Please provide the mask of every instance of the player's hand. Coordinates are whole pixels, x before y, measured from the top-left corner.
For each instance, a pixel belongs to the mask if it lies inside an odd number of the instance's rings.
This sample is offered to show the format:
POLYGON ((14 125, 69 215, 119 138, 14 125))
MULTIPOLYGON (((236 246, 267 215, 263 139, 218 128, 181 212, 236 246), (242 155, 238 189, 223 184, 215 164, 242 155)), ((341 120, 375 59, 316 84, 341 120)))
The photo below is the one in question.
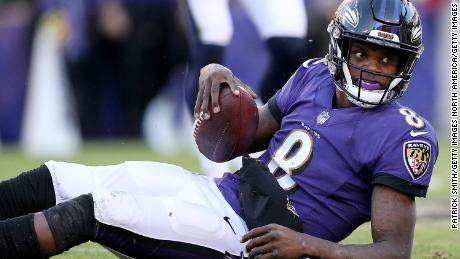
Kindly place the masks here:
POLYGON ((246 248, 250 258, 260 258, 264 259, 273 258, 300 258, 305 256, 308 235, 303 234, 295 231, 283 226, 275 224, 270 224, 265 226, 253 229, 243 236, 241 241, 242 243, 249 241, 246 246, 246 248))
POLYGON ((197 120, 201 113, 204 119, 208 120, 211 116, 211 112, 209 110, 209 105, 211 107, 213 113, 217 113, 221 110, 218 101, 221 86, 229 86, 231 89, 234 95, 239 96, 241 88, 245 90, 255 99, 256 95, 249 86, 245 84, 239 79, 233 75, 232 71, 222 65, 216 64, 210 64, 200 69, 199 84, 199 89, 196 102, 194 109, 194 116, 197 120), (211 105, 208 104, 211 102, 211 105))

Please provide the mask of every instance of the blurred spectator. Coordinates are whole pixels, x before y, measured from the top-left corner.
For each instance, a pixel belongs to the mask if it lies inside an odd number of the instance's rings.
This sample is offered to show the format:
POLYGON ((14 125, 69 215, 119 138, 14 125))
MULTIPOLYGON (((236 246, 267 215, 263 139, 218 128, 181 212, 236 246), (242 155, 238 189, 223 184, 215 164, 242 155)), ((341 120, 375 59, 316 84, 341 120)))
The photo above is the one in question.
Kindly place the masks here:
POLYGON ((185 61, 186 49, 186 44, 179 27, 177 13, 177 2, 172 0, 128 0, 124 1, 112 0, 106 0, 88 6, 86 32, 86 50, 75 56, 69 55, 68 63, 69 73, 74 88, 83 137, 139 136, 144 112, 147 105, 167 80, 171 70, 177 63, 185 61))
POLYGON ((340 0, 329 0, 327 1, 306 1, 307 7, 309 14, 308 18, 309 24, 315 24, 315 26, 310 26, 308 30, 308 46, 306 59, 317 57, 323 57, 327 54, 328 50, 329 42, 329 33, 325 30, 332 19, 335 11, 342 1, 340 0))
MULTIPOLYGON (((270 59, 268 67, 260 84, 260 97, 264 103, 279 89, 302 62, 305 56, 307 26, 306 13, 303 0, 282 1, 278 0, 241 0, 240 2, 253 22, 260 37, 264 40, 270 59)), ((233 25, 228 0, 187 0, 190 17, 190 27, 192 48, 191 65, 186 91, 187 103, 190 111, 192 111, 196 100, 199 69, 209 63, 223 63, 225 47, 229 44, 233 35, 233 25)))
MULTIPOLYGON (((75 95, 82 130, 84 137, 125 136, 137 136, 146 105, 168 79, 169 73, 175 64, 185 61, 187 43, 181 31, 177 15, 179 0, 44 0, 36 1, 26 0, 4 1, 0 3, 0 112, 0 136, 4 142, 17 141, 21 131, 32 38, 38 9, 42 12, 57 7, 62 9, 63 19, 67 19, 68 31, 63 31, 67 67, 75 95)), ((265 75, 257 89, 263 92, 266 87, 280 87, 291 73, 278 70, 289 67, 284 65, 297 58, 293 63, 292 71, 305 59, 312 56, 322 56, 327 52, 328 35, 318 24, 327 24, 340 0, 324 1, 305 1, 306 8, 298 2, 273 0, 269 1, 187 0, 191 20, 193 56, 187 85, 188 107, 194 108, 198 70, 202 65, 212 62, 224 62, 224 53, 233 38, 232 51, 260 48, 260 43, 255 41, 253 36, 242 39, 247 33, 258 32, 262 38, 266 48, 241 57, 241 53, 235 53, 230 59, 239 61, 238 65, 249 57, 258 60, 247 64, 243 74, 253 74, 265 70, 265 75), (290 24, 295 18, 299 25, 287 29, 297 28, 287 34, 269 32, 278 25, 282 24, 282 17, 276 22, 270 21, 294 5, 303 6, 287 12, 290 24), (230 13, 229 6, 238 9, 244 8, 254 25, 242 24, 233 32, 234 23, 241 22, 240 13, 230 13), (306 16, 305 9, 309 10, 308 21, 316 25, 308 27, 308 37, 306 41, 306 16), (266 71, 265 66, 267 59, 269 64, 266 71), (250 66, 261 63, 260 67, 250 66)), ((439 9, 448 4, 448 0, 413 0, 419 11, 423 21, 425 52, 416 68, 423 71, 415 74, 408 92, 400 101, 413 107, 430 121, 437 117, 434 108, 438 93, 436 85, 439 80, 434 68, 442 66, 439 56, 439 9), (426 85, 423 91, 418 91, 420 83, 426 85)), ((265 100, 272 94, 267 90, 261 97, 265 100)), ((236 71, 243 69, 237 66, 236 71)))
POLYGON ((67 75, 65 71, 63 47, 68 34, 68 25, 62 11, 53 8, 42 13, 36 23, 30 65, 25 106, 21 134, 21 148, 26 154, 37 158, 48 157, 67 157, 76 153, 80 149, 81 138, 75 118, 76 114, 74 108, 73 95, 70 89, 67 75))
MULTIPOLYGON (((238 2, 244 9, 255 27, 256 31, 265 44, 268 56, 268 64, 258 87, 259 100, 266 102, 278 89, 282 87, 291 75, 305 59, 307 24, 307 15, 303 0, 291 0, 287 1, 275 0, 242 0, 238 2)), ((232 16, 230 7, 235 7, 234 1, 224 0, 188 0, 189 26, 189 36, 191 44, 191 61, 185 93, 188 109, 193 113, 198 87, 199 69, 209 63, 224 63, 225 52, 234 35, 234 20, 232 16)), ((228 171, 228 164, 222 164, 218 165, 208 160, 203 156, 199 154, 201 165, 206 175, 215 176, 216 172, 228 171)), ((241 49, 241 53, 236 53, 238 59, 250 48, 241 49)), ((247 64, 242 64, 252 73, 257 70, 247 64)), ((246 40, 246 44, 254 44, 246 40)))
POLYGON ((20 0, 15 1, 0 1, 0 134, 3 142, 15 142, 19 139, 22 122, 22 118, 26 87, 31 46, 35 16, 35 10, 32 1, 20 0))

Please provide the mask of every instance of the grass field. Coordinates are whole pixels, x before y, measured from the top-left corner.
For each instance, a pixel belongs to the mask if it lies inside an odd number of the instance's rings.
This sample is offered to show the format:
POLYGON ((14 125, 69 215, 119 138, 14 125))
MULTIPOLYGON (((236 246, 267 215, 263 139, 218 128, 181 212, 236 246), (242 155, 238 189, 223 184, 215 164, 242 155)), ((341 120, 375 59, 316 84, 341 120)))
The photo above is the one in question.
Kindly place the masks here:
MULTIPOLYGON (((416 227, 412 258, 460 258, 460 231, 450 230, 449 219, 449 199, 450 187, 449 152, 447 142, 440 142, 441 146, 440 154, 428 195, 427 199, 418 199, 418 219, 416 227)), ((104 142, 92 142, 85 144, 81 152, 77 155, 64 161, 82 163, 90 165, 115 164, 128 160, 147 160, 167 162, 180 165, 192 171, 198 171, 199 167, 195 156, 185 152, 169 156, 154 153, 139 141, 128 141, 104 142)), ((4 145, 0 151, 0 181, 14 176, 21 172, 38 166, 48 159, 60 160, 53 157, 48 158, 32 159, 24 156, 16 146, 4 145)), ((116 258, 97 244, 86 243, 71 250, 55 258, 116 258)), ((371 242, 370 225, 364 224, 342 243, 366 243, 371 242)))

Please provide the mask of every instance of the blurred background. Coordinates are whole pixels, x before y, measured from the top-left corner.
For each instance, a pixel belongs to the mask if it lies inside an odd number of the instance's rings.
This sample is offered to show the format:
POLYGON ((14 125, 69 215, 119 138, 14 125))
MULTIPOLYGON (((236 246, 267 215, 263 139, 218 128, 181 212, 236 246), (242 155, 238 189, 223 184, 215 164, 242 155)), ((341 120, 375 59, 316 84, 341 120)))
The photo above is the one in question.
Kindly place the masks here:
MULTIPOLYGON (((53 0, 0 0, 0 179, 8 178, 51 159, 93 164, 118 163, 125 160, 154 160, 174 163, 200 173, 208 170, 197 153, 192 134, 191 108, 199 67, 211 62, 223 63, 255 90, 261 103, 276 90, 303 61, 309 58, 325 56, 328 46, 327 26, 340 0, 298 0, 273 1, 255 0, 53 0), (276 3, 270 8, 266 7, 266 2, 276 3)), ((449 151, 448 143, 450 99, 450 30, 450 0, 412 0, 422 18, 425 51, 417 66, 408 91, 400 102, 411 107, 431 122, 437 131, 441 150, 428 196, 417 213, 423 218, 447 220, 449 204, 449 151)), ((444 251, 442 245, 447 239, 440 243, 441 248, 427 248, 427 253, 450 257, 452 252, 444 251)), ((458 236, 449 238, 451 242, 460 242, 458 236)))

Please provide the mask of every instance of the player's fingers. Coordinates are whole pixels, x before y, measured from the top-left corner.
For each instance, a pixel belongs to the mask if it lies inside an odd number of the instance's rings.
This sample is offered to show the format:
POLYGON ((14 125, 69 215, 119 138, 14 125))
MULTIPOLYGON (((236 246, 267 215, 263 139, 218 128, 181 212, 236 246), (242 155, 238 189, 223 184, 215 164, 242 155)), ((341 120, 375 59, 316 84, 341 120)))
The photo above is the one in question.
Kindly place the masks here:
POLYGON ((200 86, 199 89, 197 96, 197 97, 194 109, 194 115, 195 119, 199 119, 198 118, 200 114, 200 109, 202 104, 203 92, 204 87, 200 86))
POLYGON ((243 86, 240 86, 240 90, 241 89, 250 95, 251 95, 252 98, 255 99, 257 98, 257 96, 249 86, 243 84, 243 86))
POLYGON ((230 87, 232 91, 235 96, 239 96, 240 92, 240 86, 241 86, 240 82, 233 77, 231 79, 230 77, 227 81, 228 86, 230 87))
POLYGON ((203 113, 203 117, 206 121, 207 120, 210 118, 209 107, 210 91, 210 87, 208 86, 209 87, 205 87, 203 91, 202 101, 201 108, 201 112, 203 113))
POLYGON ((260 257, 262 259, 273 259, 282 258, 284 257, 279 254, 279 250, 278 249, 274 249, 269 252, 265 254, 260 257))
POLYGON ((248 254, 249 258, 274 258, 270 256, 272 256, 273 248, 270 244, 266 244, 266 245, 255 248, 251 251, 248 254))
POLYGON ((217 113, 220 111, 220 107, 218 102, 219 100, 220 87, 220 83, 218 81, 214 80, 212 84, 211 91, 210 90, 211 96, 211 105, 212 111, 213 113, 217 113))
POLYGON ((250 252, 258 247, 263 246, 270 242, 270 240, 269 236, 265 234, 266 235, 259 236, 252 239, 247 243, 246 247, 246 251, 250 252))
POLYGON ((251 230, 242 237, 241 242, 243 243, 249 240, 262 235, 270 231, 270 225, 266 225, 261 227, 255 228, 251 230))
POLYGON ((241 88, 243 88, 246 92, 250 94, 252 98, 256 99, 257 97, 256 93, 250 88, 252 87, 250 87, 241 81, 240 79, 236 78, 234 79, 237 80, 241 88))
POLYGON ((241 89, 241 88, 251 95, 252 98, 256 99, 257 97, 256 93, 247 85, 244 83, 239 79, 235 77, 233 77, 231 81, 232 83, 232 85, 234 85, 241 89))

